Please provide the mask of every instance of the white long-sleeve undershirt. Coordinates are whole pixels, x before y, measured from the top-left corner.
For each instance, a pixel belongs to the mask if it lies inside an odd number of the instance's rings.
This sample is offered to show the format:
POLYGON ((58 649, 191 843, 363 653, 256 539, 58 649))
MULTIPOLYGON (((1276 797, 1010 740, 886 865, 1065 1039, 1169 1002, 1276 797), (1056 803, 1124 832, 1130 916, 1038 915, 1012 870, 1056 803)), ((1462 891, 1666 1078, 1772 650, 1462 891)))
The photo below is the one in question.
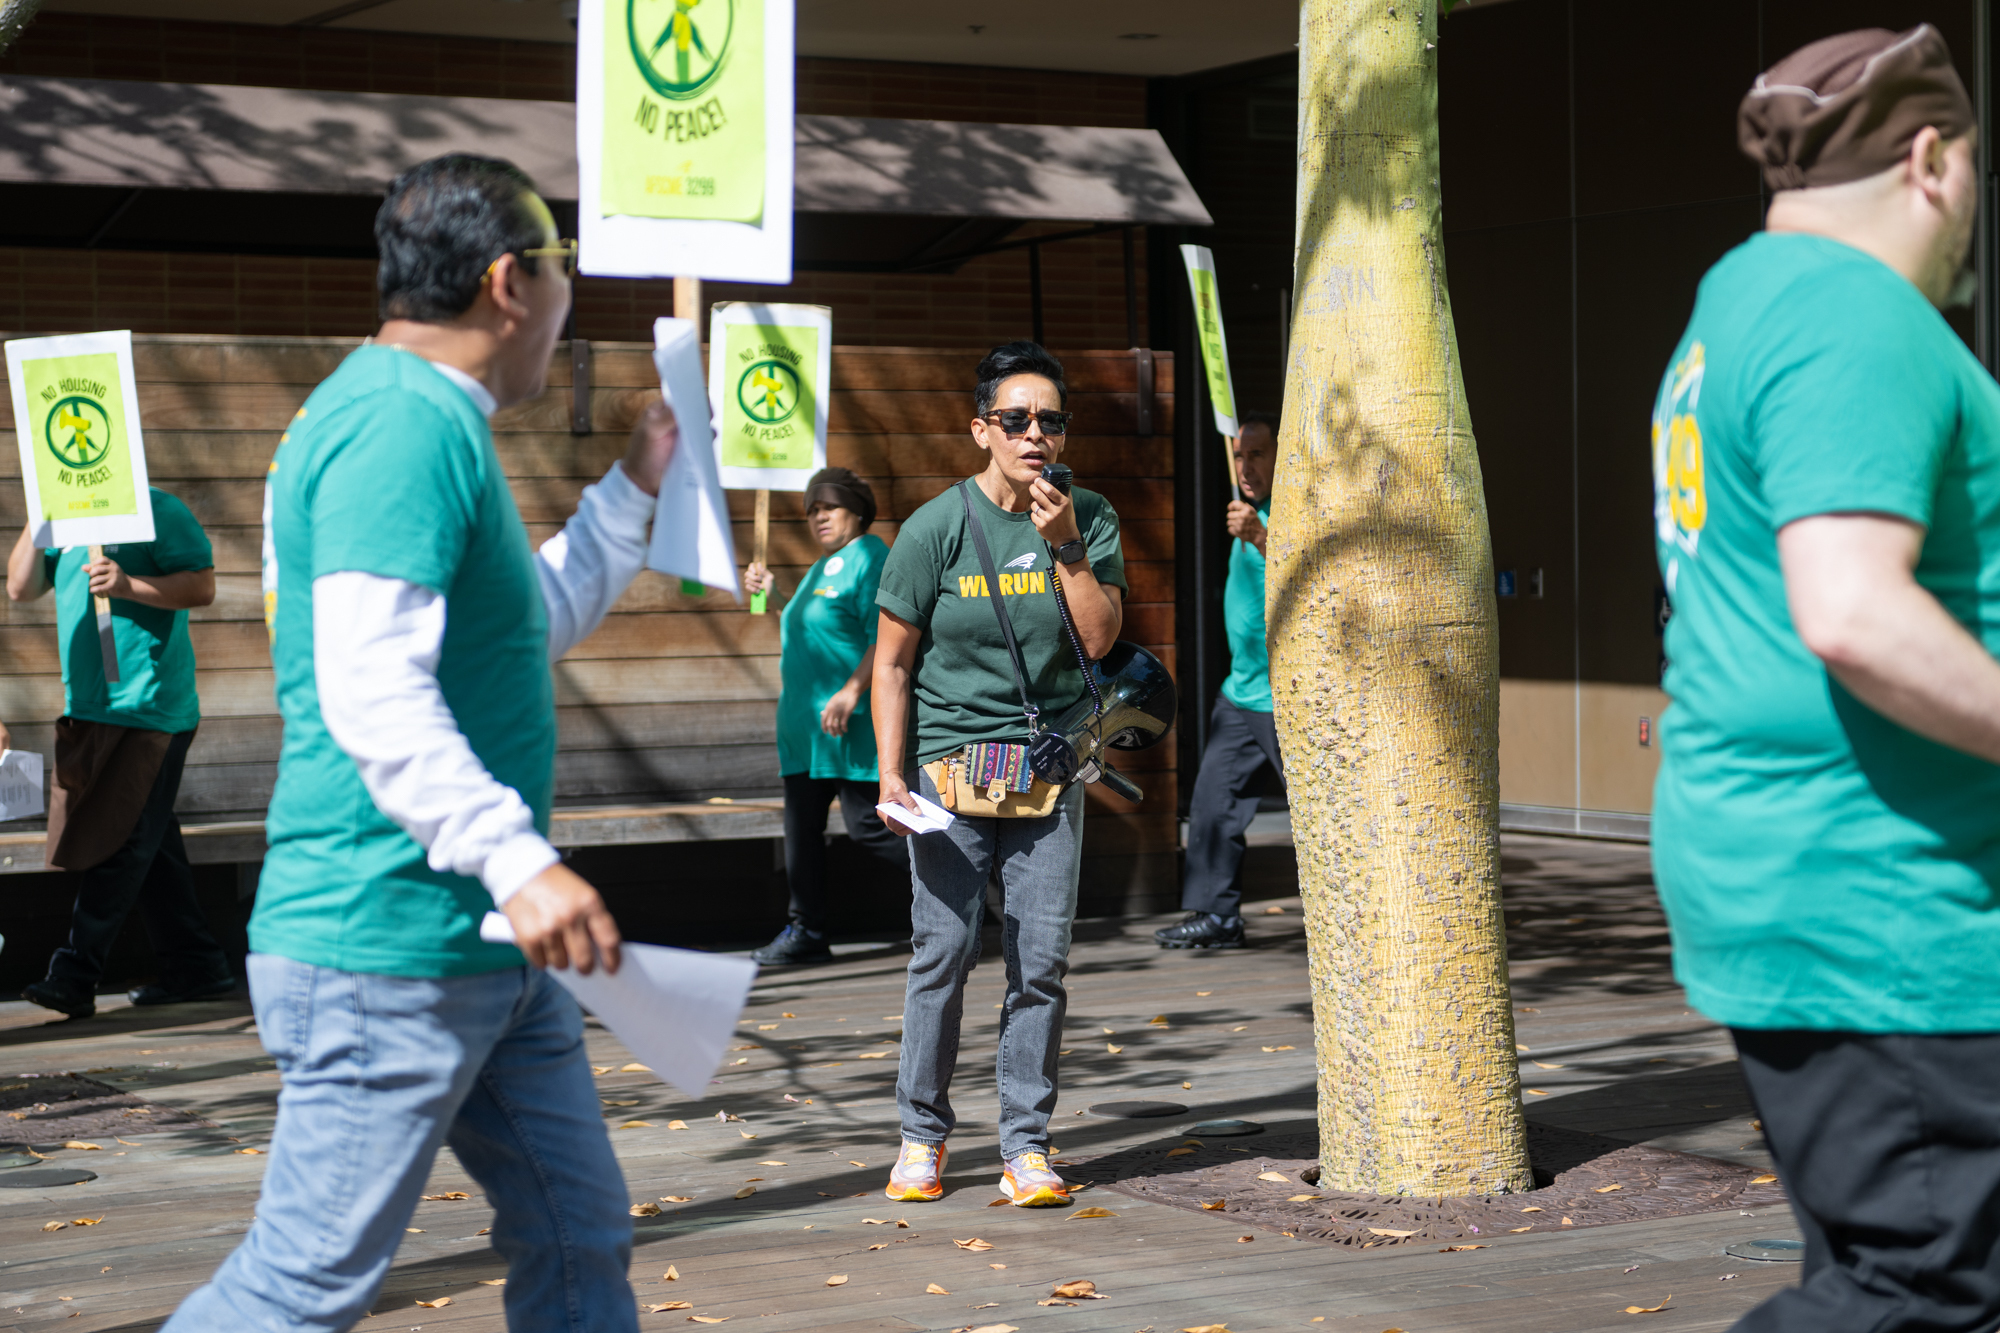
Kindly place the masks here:
MULTIPOLYGON (((477 877, 500 905, 561 856, 534 828, 532 812, 519 793, 496 780, 473 753, 445 700, 436 675, 448 613, 446 597, 421 585, 359 571, 337 571, 313 581, 315 675, 322 718, 336 743, 355 761, 364 785, 379 809, 425 848, 432 869, 477 877)), ((535 566, 549 623, 549 660, 553 663, 594 630, 644 563, 647 525, 656 503, 615 464, 599 483, 585 489, 573 519, 535 554, 535 566)))

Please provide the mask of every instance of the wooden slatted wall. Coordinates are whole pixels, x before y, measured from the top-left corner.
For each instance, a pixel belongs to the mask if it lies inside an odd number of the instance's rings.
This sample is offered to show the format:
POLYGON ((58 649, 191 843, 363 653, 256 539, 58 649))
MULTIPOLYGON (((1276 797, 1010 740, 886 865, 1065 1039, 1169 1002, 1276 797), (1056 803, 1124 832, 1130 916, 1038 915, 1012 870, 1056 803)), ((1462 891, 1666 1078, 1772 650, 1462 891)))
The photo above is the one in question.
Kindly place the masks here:
MULTIPOLYGON (((154 335, 134 338, 140 401, 153 482, 186 501, 216 545, 218 600, 191 617, 204 721, 188 762, 179 809, 191 823, 260 818, 274 779, 279 739, 258 574, 262 483, 277 437, 308 393, 355 346, 354 340, 154 335)), ((556 667, 560 721, 557 803, 570 806, 773 795, 778 789, 773 710, 778 684, 778 616, 751 617, 724 594, 683 597, 675 581, 643 573, 601 628, 556 667)), ((874 530, 893 544, 899 519, 979 465, 967 428, 972 371, 981 353, 844 346, 834 351, 829 459, 870 479, 883 512, 874 530)), ((1129 352, 1063 353, 1079 421, 1068 453, 1080 483, 1105 493, 1121 515, 1131 592, 1125 634, 1175 665, 1171 357, 1158 358, 1151 436, 1136 436, 1137 368, 1129 352)), ((634 416, 658 384, 645 345, 598 343, 592 348, 592 435, 571 435, 570 348, 558 347, 547 393, 495 417, 495 443, 534 541, 554 533, 573 510, 579 491, 618 458, 634 416)), ((1149 793, 1141 811, 1093 789, 1085 875, 1100 900, 1172 897, 1176 838, 1172 741, 1125 761, 1149 793)), ((22 748, 49 754, 62 695, 51 599, 25 605, 0 602, 0 712, 22 748)), ((774 495, 771 561, 788 591, 817 555, 796 494, 774 495)), ((17 450, 0 447, 0 525, 10 545, 25 516, 17 450)), ((750 553, 752 494, 730 494, 739 556, 750 553)), ((0 415, 12 439, 11 399, 0 389, 0 415)))

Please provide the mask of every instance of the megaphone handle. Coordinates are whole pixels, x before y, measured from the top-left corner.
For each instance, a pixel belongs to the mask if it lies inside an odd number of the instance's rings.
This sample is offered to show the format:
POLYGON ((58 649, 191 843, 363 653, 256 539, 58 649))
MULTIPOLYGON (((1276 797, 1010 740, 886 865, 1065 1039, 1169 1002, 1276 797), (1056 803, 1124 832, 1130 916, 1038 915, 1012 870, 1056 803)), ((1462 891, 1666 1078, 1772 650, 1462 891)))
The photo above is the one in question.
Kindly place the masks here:
POLYGON ((1099 760, 1100 774, 1099 781, 1123 798, 1136 804, 1143 801, 1143 791, 1127 777, 1111 767, 1104 760, 1099 760))

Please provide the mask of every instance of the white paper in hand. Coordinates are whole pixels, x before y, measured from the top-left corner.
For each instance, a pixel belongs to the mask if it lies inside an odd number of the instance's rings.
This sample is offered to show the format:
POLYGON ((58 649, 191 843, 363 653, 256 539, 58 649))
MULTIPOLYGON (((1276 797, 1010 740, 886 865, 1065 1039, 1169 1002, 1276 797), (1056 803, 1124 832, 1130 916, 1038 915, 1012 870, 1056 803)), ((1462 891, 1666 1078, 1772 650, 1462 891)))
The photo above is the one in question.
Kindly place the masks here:
POLYGON ((42 816, 46 810, 43 793, 44 762, 39 754, 10 750, 0 752, 0 822, 42 816))
POLYGON ((743 601, 726 500, 719 481, 714 458, 712 417, 701 361, 698 325, 693 321, 662 317, 656 320, 654 358, 664 397, 673 410, 680 432, 679 443, 661 483, 645 567, 733 593, 743 601))
POLYGON ((914 813, 899 803, 883 803, 876 806, 877 813, 887 818, 892 817, 902 826, 918 834, 944 830, 955 822, 955 815, 917 792, 910 792, 912 799, 917 803, 918 811, 914 813))
MULTIPOLYGON (((610 1028, 625 1046, 657 1075, 689 1097, 702 1097, 731 1040, 758 968, 746 959, 629 942, 622 945, 622 965, 616 975, 608 975, 599 967, 586 976, 569 969, 549 969, 549 973, 610 1028)), ((512 923, 500 912, 489 912, 482 921, 481 938, 493 942, 513 942, 512 923)))

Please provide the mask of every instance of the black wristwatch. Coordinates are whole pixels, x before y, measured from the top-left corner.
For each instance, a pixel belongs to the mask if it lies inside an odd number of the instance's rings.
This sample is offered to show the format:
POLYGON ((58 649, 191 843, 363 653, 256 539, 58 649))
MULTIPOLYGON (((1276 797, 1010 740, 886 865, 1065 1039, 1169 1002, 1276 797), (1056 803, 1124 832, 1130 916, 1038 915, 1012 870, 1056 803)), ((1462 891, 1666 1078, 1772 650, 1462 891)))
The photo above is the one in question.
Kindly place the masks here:
POLYGON ((1083 559, 1087 556, 1088 550, 1086 543, 1080 538, 1069 541, 1053 549, 1053 558, 1058 565, 1066 565, 1083 559))

